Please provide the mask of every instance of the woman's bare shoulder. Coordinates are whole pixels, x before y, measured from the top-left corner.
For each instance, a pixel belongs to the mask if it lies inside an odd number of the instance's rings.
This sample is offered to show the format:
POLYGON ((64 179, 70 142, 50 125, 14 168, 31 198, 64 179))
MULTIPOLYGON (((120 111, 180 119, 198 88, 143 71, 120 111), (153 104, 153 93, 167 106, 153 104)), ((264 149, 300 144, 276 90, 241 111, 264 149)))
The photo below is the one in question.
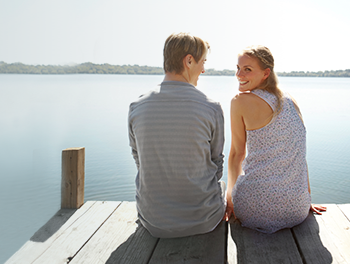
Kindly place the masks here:
POLYGON ((241 93, 237 93, 232 99, 232 101, 241 101, 250 100, 255 97, 252 93, 246 92, 239 92, 241 93))
POLYGON ((250 93, 238 93, 233 97, 231 101, 231 105, 238 107, 245 107, 249 106, 252 102, 256 101, 257 97, 254 94, 250 93))

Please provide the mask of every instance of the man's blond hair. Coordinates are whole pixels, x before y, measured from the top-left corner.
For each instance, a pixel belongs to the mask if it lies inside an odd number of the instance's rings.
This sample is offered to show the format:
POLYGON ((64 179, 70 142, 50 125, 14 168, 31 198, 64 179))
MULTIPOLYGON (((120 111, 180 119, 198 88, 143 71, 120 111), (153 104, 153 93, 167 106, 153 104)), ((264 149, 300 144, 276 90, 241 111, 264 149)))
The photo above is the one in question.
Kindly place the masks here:
POLYGON ((163 53, 164 58, 164 62, 163 67, 165 72, 173 72, 177 74, 181 74, 184 71, 183 60, 188 54, 192 55, 197 64, 201 58, 207 53, 210 48, 209 43, 205 41, 198 37, 193 36, 187 33, 179 33, 177 34, 173 34, 168 37, 165 43, 163 53))

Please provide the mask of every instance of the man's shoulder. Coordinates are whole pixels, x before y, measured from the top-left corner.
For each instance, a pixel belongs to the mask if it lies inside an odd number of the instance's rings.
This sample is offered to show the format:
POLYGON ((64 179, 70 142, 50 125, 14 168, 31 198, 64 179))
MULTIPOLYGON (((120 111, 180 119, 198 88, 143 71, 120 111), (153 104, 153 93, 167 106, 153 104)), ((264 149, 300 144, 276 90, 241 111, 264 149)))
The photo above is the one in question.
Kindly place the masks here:
POLYGON ((156 89, 151 90, 146 93, 141 95, 134 101, 130 103, 130 108, 136 107, 137 105, 141 104, 146 101, 150 99, 155 95, 159 93, 159 88, 154 88, 156 89))
POLYGON ((208 108, 212 109, 212 110, 221 114, 223 113, 223 111, 220 103, 210 98, 204 93, 193 86, 189 86, 188 84, 181 85, 177 82, 176 85, 171 86, 169 83, 166 87, 159 86, 142 95, 137 99, 130 104, 130 109, 133 110, 147 102, 159 102, 164 101, 183 102, 187 101, 189 103, 197 103, 208 108))
POLYGON ((201 91, 197 90, 201 95, 201 96, 198 101, 201 103, 214 110, 221 113, 223 112, 220 102, 216 101, 209 97, 201 91))
POLYGON ((206 102, 213 107, 218 109, 219 110, 221 109, 221 105, 220 102, 214 100, 208 97, 206 97, 206 102))

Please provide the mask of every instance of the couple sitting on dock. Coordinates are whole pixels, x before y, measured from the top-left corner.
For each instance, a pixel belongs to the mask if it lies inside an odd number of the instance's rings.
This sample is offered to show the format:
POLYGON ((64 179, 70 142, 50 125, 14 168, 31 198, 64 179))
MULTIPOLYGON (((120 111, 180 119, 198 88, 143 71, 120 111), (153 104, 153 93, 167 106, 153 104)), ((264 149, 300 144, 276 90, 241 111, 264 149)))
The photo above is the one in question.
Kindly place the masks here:
POLYGON ((205 72, 204 66, 210 45, 198 37, 183 33, 170 35, 166 40, 163 53, 165 78, 158 88, 142 96, 130 105, 128 121, 130 146, 138 171, 136 178, 136 197, 138 216, 142 225, 155 237, 167 238, 188 236, 210 232, 223 220, 227 221, 232 217, 239 220, 243 226, 266 233, 272 233, 284 228, 290 228, 303 222, 311 211, 319 214, 327 208, 311 204, 310 188, 306 158, 306 130, 298 107, 293 99, 278 88, 273 56, 268 48, 261 46, 250 47, 242 51, 238 56, 236 76, 239 83, 239 92, 231 101, 231 147, 228 159, 228 172, 227 191, 224 183, 220 181, 223 173, 224 123, 224 115, 220 104, 211 100, 196 88, 199 75, 205 72))

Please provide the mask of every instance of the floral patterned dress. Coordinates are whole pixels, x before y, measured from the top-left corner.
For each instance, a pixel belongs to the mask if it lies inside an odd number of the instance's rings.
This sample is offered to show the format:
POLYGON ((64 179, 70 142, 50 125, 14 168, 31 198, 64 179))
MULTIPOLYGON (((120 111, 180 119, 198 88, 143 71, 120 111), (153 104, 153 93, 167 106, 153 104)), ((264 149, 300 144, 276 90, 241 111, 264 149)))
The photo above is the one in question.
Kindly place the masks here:
MULTIPOLYGON (((272 233, 284 228, 290 228, 303 222, 308 215, 310 207, 311 199, 308 190, 308 176, 306 158, 306 129, 295 108, 292 100, 286 95, 284 95, 281 111, 273 118, 269 124, 259 129, 246 131, 247 137, 247 155, 242 165, 244 175, 239 176, 232 192, 232 197, 235 215, 240 221, 243 226, 266 233, 272 233)), ((264 90, 256 89, 251 92, 267 102, 275 112, 277 105, 277 100, 276 96, 264 90)))

